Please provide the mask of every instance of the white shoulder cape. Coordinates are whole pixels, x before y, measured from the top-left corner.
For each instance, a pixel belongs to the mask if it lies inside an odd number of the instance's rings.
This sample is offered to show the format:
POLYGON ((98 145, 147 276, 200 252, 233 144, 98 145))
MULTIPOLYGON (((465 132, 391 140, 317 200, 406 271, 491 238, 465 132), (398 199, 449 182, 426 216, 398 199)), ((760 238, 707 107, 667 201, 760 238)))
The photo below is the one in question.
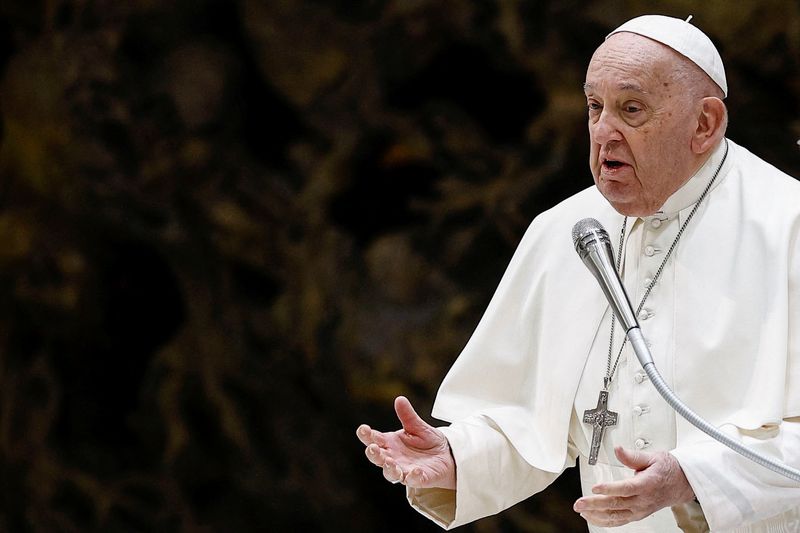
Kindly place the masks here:
MULTIPOLYGON (((800 183, 730 141, 731 153, 719 176, 720 182, 695 215, 672 258, 678 306, 675 324, 675 391, 686 403, 714 425, 732 424, 745 429, 780 423, 781 419, 800 415, 800 183)), ((599 286, 574 251, 570 232, 576 221, 589 216, 598 219, 612 236, 619 234, 622 218, 602 197, 593 186, 536 217, 525 234, 475 332, 441 385, 432 416, 451 423, 478 413, 494 421, 529 465, 550 472, 560 472, 566 460, 569 421, 578 384, 589 351, 607 305, 599 286)), ((677 446, 705 439, 705 435, 679 418, 677 425, 677 446)))

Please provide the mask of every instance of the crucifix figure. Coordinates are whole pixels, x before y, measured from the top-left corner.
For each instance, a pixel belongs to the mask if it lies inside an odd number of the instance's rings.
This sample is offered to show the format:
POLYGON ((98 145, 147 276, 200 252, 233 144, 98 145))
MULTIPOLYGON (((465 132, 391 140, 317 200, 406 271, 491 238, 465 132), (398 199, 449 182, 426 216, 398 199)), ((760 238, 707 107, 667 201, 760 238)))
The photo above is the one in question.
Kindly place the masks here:
POLYGON ((607 409, 608 397, 608 391, 601 389, 596 408, 585 410, 582 422, 593 425, 591 448, 588 463, 592 465, 596 464, 597 458, 605 428, 616 425, 617 423, 618 414, 607 409))

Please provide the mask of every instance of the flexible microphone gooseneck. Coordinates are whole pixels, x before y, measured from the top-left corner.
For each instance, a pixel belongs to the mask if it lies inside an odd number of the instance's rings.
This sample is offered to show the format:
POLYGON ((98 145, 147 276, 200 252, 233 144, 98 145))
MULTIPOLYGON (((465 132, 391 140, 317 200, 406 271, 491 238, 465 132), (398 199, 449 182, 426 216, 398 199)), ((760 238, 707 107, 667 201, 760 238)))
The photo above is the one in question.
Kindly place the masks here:
POLYGON ((573 228, 572 235, 575 248, 584 263, 598 281, 612 309, 620 323, 625 329, 627 337, 642 367, 659 393, 672 408, 685 419, 703 432, 747 458, 777 473, 800 483, 800 471, 786 464, 757 452, 743 445, 707 422, 683 403, 667 385, 656 368, 651 354, 632 309, 630 302, 614 265, 610 240, 607 232, 599 222, 592 218, 586 218, 577 222, 573 228))

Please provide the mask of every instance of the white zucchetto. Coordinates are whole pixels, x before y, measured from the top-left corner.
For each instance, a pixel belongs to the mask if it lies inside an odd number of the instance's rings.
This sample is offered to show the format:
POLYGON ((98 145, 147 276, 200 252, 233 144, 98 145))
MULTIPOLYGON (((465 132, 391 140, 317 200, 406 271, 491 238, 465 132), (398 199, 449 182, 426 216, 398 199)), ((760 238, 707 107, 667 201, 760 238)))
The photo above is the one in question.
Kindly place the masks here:
POLYGON ((676 18, 660 15, 644 15, 627 21, 607 35, 606 40, 615 33, 626 32, 638 34, 664 44, 690 60, 700 67, 722 90, 726 98, 728 90, 724 67, 722 60, 715 46, 708 36, 689 22, 676 18))

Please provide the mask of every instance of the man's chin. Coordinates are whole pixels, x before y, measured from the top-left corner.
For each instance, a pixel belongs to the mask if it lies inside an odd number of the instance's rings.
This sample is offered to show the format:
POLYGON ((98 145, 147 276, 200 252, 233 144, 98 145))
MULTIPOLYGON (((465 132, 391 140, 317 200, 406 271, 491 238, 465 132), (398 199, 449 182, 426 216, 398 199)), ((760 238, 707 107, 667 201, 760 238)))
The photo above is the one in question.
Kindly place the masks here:
POLYGON ((606 200, 616 211, 625 216, 640 217, 648 216, 656 212, 651 206, 637 197, 632 197, 631 195, 621 194, 617 191, 613 190, 608 190, 604 187, 600 187, 599 190, 606 200))
POLYGON ((645 217, 650 215, 652 213, 648 213, 643 210, 628 206, 616 205, 612 203, 612 207, 620 214, 627 217, 645 217))
POLYGON ((614 202, 609 201, 612 207, 619 213, 628 217, 641 217, 641 218, 653 215, 658 210, 649 206, 645 206, 641 204, 637 204, 614 202))

